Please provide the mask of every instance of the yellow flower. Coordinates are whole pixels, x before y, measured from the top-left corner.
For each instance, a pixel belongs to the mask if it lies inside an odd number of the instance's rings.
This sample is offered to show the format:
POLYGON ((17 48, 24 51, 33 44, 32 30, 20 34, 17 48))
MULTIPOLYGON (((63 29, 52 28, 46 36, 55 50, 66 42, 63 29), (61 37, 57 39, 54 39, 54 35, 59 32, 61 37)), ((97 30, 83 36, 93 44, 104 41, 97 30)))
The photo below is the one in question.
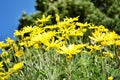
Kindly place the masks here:
POLYGON ((71 56, 70 54, 66 56, 66 60, 70 60, 72 58, 72 54, 71 56))
POLYGON ((18 51, 18 47, 16 43, 14 43, 13 46, 13 48, 15 52, 18 51))
POLYGON ((9 44, 13 44, 14 43, 14 39, 13 41, 9 36, 6 40, 7 43, 9 44))
POLYGON ((109 44, 108 43, 107 41, 103 41, 102 40, 101 45, 105 46, 109 44))
POLYGON ((94 29, 95 31, 104 32, 108 32, 108 29, 103 26, 104 25, 96 26, 93 24, 92 25, 88 25, 90 26, 89 29, 94 29))
POLYGON ((97 42, 101 42, 101 44, 105 46, 106 45, 111 45, 115 43, 115 40, 120 38, 118 34, 117 34, 113 31, 114 32, 110 32, 106 30, 107 31, 101 30, 99 30, 99 27, 97 31, 96 29, 94 33, 92 33, 92 36, 89 36, 90 39, 96 41, 97 42))
POLYGON ((64 41, 60 42, 59 40, 55 40, 55 38, 51 38, 53 39, 49 42, 45 44, 47 46, 46 50, 50 50, 51 48, 55 48, 58 49, 63 43, 64 45, 64 41))
POLYGON ((57 14, 55 14, 56 20, 56 22, 59 22, 60 20, 60 16, 57 14))
POLYGON ((82 28, 83 28, 89 25, 88 23, 82 24, 84 23, 77 22, 76 25, 82 28))
POLYGON ((83 36, 84 32, 83 31, 78 29, 79 30, 70 30, 69 35, 72 36, 83 36))
POLYGON ((33 47, 37 49, 40 48, 40 45, 36 43, 36 45, 35 43, 33 47))
POLYGON ((102 41, 106 38, 103 38, 106 36, 105 33, 99 32, 97 31, 91 34, 93 35, 88 37, 90 38, 90 39, 95 41, 98 42, 102 41))
POLYGON ((67 18, 69 17, 64 18, 64 21, 68 22, 66 21, 71 22, 78 21, 79 16, 72 18, 67 18))
POLYGON ((18 36, 21 35, 20 31, 16 30, 14 33, 14 36, 18 36))
POLYGON ((114 58, 113 54, 108 51, 107 52, 103 52, 104 55, 111 58, 114 58))
POLYGON ((99 45, 90 45, 86 47, 91 50, 89 51, 92 52, 94 50, 100 50, 101 48, 101 46, 99 45))
POLYGON ((24 64, 23 62, 18 62, 20 63, 14 64, 14 67, 13 65, 12 70, 16 71, 22 68, 24 64))
POLYGON ((105 40, 101 42, 101 45, 105 46, 108 45, 113 45, 115 42, 115 40, 105 40))
POLYGON ((8 79, 10 75, 3 74, 2 77, 0 75, 0 80, 7 80, 8 79))
POLYGON ((107 80, 113 80, 113 77, 111 76, 107 78, 109 79, 107 80))
POLYGON ((33 31, 33 27, 31 26, 25 26, 22 31, 25 33, 29 33, 33 31))
POLYGON ((8 52, 7 52, 4 50, 2 50, 2 52, 1 56, 3 57, 8 56, 8 52))
POLYGON ((14 36, 19 36, 23 39, 24 38, 24 34, 25 34, 23 30, 18 31, 17 29, 14 33, 14 36))
POLYGON ((19 59, 23 54, 23 51, 21 49, 19 52, 18 50, 15 54, 15 57, 16 55, 19 59))
POLYGON ((3 66, 3 62, 1 60, 0 62, 0 68, 4 67, 3 66))
POLYGON ((51 15, 48 15, 46 18, 45 15, 42 15, 42 19, 38 19, 38 17, 36 22, 40 22, 44 23, 48 21, 49 21, 49 20, 51 17, 51 15))
POLYGON ((0 49, 5 49, 3 48, 9 47, 9 44, 5 43, 2 41, 0 43, 0 49))
POLYGON ((61 49, 57 51, 62 54, 66 53, 64 54, 71 54, 69 55, 74 54, 76 54, 82 51, 80 49, 77 45, 71 44, 66 47, 65 45, 59 48, 61 49))
MULTIPOLYGON (((32 42, 33 45, 35 44, 39 44, 43 43, 45 45, 49 44, 50 39, 54 36, 55 36, 56 32, 54 31, 48 31, 50 32, 45 32, 37 35, 33 35, 31 38, 31 41, 28 42, 32 42)), ((28 45, 33 46, 29 44, 31 44, 32 43, 28 44, 28 45)))
POLYGON ((112 58, 114 57, 112 53, 108 53, 107 55, 112 58))
POLYGON ((115 45, 120 46, 120 40, 116 40, 115 43, 115 45))
POLYGON ((56 25, 47 25, 43 28, 46 29, 51 29, 51 30, 59 27, 56 25))
POLYGON ((23 42, 19 42, 20 46, 26 46, 27 44, 27 42, 25 41, 21 41, 23 42))

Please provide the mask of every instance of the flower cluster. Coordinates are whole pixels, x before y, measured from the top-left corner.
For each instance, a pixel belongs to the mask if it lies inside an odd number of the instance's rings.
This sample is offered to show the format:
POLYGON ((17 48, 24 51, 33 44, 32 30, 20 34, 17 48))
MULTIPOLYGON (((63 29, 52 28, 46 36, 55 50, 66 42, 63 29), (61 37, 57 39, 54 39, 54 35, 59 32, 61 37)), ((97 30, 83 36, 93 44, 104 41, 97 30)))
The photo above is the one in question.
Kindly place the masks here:
POLYGON ((113 31, 110 31, 103 26, 102 25, 98 26, 94 26, 93 24, 89 23, 84 23, 78 22, 78 17, 72 18, 67 18, 67 17, 62 21, 60 20, 60 16, 57 14, 55 14, 56 18, 56 24, 51 25, 47 25, 47 22, 50 21, 50 14, 47 18, 43 15, 42 19, 37 19, 36 21, 36 25, 32 26, 27 26, 20 30, 21 31, 16 30, 14 33, 14 36, 17 37, 17 41, 15 41, 9 38, 6 39, 6 43, 2 42, 0 42, 0 49, 2 50, 2 54, 0 54, 1 61, 0 62, 0 79, 3 80, 7 79, 10 75, 11 74, 18 71, 18 70, 22 68, 23 64, 21 57, 24 56, 24 49, 22 48, 31 48, 31 47, 36 49, 44 49, 46 52, 51 50, 54 49, 55 49, 56 54, 61 54, 65 55, 67 60, 71 60, 74 55, 79 54, 85 53, 86 54, 96 55, 100 57, 114 58, 117 52, 113 50, 120 46, 120 36, 113 31), (4 67, 5 65, 7 68, 6 70, 4 67), (112 47, 115 46, 115 48, 112 47))
POLYGON ((2 51, 2 53, 0 55, 0 80, 5 80, 10 77, 11 74, 16 73, 23 67, 23 62, 16 59, 21 57, 23 53, 19 48, 17 44, 16 44, 14 40, 13 40, 8 37, 6 40, 6 43, 2 42, 0 42, 0 48, 2 51))
POLYGON ((50 19, 50 15, 47 17, 46 17, 43 15, 42 19, 37 19, 36 24, 35 26, 27 26, 25 27, 21 30, 20 31, 16 30, 14 34, 15 37, 19 37, 20 40, 19 41, 20 46, 29 47, 33 47, 37 49, 44 48, 45 50, 49 50, 52 48, 56 48, 56 53, 65 54, 68 56, 71 56, 72 59, 72 55, 83 52, 89 53, 93 53, 95 50, 99 50, 100 51, 100 55, 106 55, 109 57, 113 58, 114 53, 110 50, 105 48, 109 48, 108 46, 112 45, 119 46, 120 44, 120 36, 113 31, 112 32, 108 30, 108 29, 101 25, 100 26, 96 26, 92 24, 88 23, 84 23, 78 22, 78 17, 72 18, 67 18, 67 17, 62 21, 60 21, 60 16, 57 14, 55 14, 57 23, 53 25, 45 25, 49 20, 50 19), (106 53, 109 51, 109 54, 106 53), (87 32, 90 31, 89 33, 87 32), (85 42, 86 40, 86 44, 85 42), (88 50, 89 48, 89 52, 88 50), (85 37, 86 36, 88 37, 85 37), (104 54, 105 53, 107 54, 104 54))

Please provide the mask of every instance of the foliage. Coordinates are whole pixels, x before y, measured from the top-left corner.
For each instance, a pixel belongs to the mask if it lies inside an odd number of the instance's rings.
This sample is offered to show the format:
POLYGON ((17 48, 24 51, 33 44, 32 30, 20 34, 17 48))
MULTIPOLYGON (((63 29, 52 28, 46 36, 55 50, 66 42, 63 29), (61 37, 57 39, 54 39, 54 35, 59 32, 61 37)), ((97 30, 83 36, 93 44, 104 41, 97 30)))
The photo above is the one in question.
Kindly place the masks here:
POLYGON ((17 43, 9 38, 6 41, 6 43, 2 42, 0 42, 0 47, 2 50, 0 65, 0 77, 2 80, 6 80, 2 74, 4 74, 9 73, 8 80, 108 80, 114 80, 112 79, 119 80, 120 78, 120 55, 119 51, 120 41, 120 35, 113 31, 110 31, 102 25, 98 26, 96 26, 90 23, 82 23, 78 21, 79 17, 69 18, 64 18, 61 22, 60 17, 57 13, 56 15, 55 13, 56 17, 55 19, 57 23, 51 25, 47 23, 49 23, 52 16, 50 15, 47 16, 43 15, 41 19, 37 18, 37 19, 34 26, 27 26, 22 29, 18 31, 18 30, 15 31, 14 36, 18 38, 17 43), (5 63, 7 59, 9 59, 9 63, 5 63), (8 65, 7 69, 4 68, 5 65, 8 65), (13 71, 15 71, 15 73, 11 71, 11 66, 13 71), (7 54, 7 56, 5 52, 9 52, 7 54))
POLYGON ((25 15, 24 17, 24 14, 20 20, 20 23, 18 29, 20 29, 27 25, 34 25, 34 23, 36 20, 36 18, 41 18, 42 14, 48 15, 52 15, 53 17, 52 16, 52 21, 50 22, 55 23, 55 18, 54 14, 57 13, 61 16, 61 20, 62 19, 66 16, 69 17, 73 17, 80 16, 79 19, 80 22, 88 22, 92 23, 96 25, 103 25, 110 29, 111 30, 113 30, 120 34, 120 5, 119 0, 108 0, 110 1, 106 0, 36 0, 35 9, 36 7, 37 12, 33 14, 30 16, 25 15))
POLYGON ((6 43, 2 42, 0 42, 0 48, 2 51, 2 53, 0 55, 0 80, 7 80, 7 78, 8 78, 14 74, 17 74, 22 67, 23 67, 24 63, 24 61, 22 61, 19 59, 18 58, 22 56, 23 52, 24 51, 21 51, 19 47, 17 45, 14 40, 13 40, 8 37, 6 40, 6 43))

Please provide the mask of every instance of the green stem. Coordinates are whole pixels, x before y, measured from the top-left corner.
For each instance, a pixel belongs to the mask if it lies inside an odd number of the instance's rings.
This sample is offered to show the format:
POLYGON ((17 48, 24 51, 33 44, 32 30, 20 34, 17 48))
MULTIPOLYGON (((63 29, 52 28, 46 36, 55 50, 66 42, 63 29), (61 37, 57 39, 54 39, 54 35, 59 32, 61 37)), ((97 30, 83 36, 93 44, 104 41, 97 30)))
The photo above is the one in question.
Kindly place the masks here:
POLYGON ((102 80, 105 80, 105 70, 104 59, 102 59, 102 80))
POLYGON ((117 48, 116 45, 113 45, 113 47, 115 55, 115 60, 119 65, 120 62, 118 56, 117 48))

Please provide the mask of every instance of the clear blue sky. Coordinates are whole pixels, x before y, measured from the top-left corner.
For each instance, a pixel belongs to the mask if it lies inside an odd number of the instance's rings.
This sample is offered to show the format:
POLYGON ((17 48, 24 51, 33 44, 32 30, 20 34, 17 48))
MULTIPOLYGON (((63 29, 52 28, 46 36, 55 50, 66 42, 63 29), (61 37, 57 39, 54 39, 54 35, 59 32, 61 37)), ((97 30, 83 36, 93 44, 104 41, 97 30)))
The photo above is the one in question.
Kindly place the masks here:
POLYGON ((7 37, 13 38, 13 33, 17 28, 19 23, 18 19, 22 16, 22 12, 25 11, 26 11, 26 13, 30 15, 31 14, 35 12, 35 6, 34 8, 35 4, 35 1, 37 0, 1 0, 0 3, 0 41, 4 41, 7 37))

